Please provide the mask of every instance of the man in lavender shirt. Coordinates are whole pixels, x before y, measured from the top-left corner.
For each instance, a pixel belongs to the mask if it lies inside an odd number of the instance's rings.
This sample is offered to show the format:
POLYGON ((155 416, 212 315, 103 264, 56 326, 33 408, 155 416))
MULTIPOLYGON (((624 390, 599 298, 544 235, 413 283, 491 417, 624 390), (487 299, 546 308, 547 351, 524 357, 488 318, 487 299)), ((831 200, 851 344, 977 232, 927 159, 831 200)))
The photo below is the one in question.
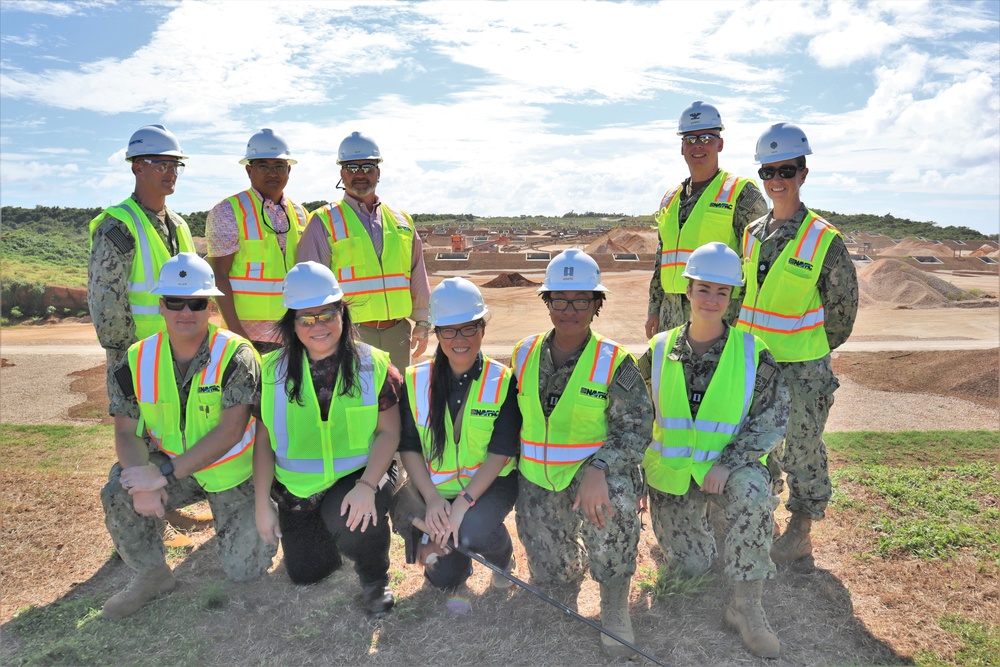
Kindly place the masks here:
POLYGON ((331 267, 351 307, 352 318, 357 322, 361 340, 390 354, 392 364, 403 370, 426 350, 430 327, 427 320, 430 288, 422 253, 422 243, 408 214, 382 202, 374 192, 379 181, 381 156, 378 145, 367 135, 354 131, 339 146, 338 161, 345 195, 342 200, 331 203, 312 212, 297 249, 297 261, 315 261, 331 267))

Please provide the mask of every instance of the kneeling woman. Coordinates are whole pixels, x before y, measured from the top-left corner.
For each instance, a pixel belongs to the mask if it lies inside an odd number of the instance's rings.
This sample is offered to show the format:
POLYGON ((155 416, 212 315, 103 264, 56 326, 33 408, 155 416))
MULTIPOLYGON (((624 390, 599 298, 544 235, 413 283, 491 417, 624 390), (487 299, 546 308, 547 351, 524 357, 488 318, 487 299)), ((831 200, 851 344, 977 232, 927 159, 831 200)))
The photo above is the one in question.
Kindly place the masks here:
MULTIPOLYGON (((406 391, 402 406, 401 458, 411 481, 426 503, 425 521, 433 539, 442 547, 450 538, 476 552, 501 569, 513 570, 511 537, 503 522, 516 501, 518 486, 516 466, 521 420, 516 401, 516 386, 511 382, 512 370, 481 354, 487 309, 478 287, 463 278, 448 278, 433 290, 430 300, 430 321, 440 342, 433 360, 410 366, 406 371, 406 391)), ((473 573, 470 558, 454 550, 425 569, 425 575, 434 586, 445 589, 458 587, 473 573)), ((494 572, 492 583, 495 588, 508 588, 511 582, 494 572)))
POLYGON ((287 572, 295 584, 311 584, 324 578, 342 565, 341 553, 353 560, 362 585, 365 610, 377 618, 386 614, 395 602, 388 584, 390 532, 387 513, 397 477, 393 459, 399 440, 399 401, 403 380, 386 353, 353 339, 350 315, 343 293, 330 269, 313 261, 298 264, 288 272, 283 285, 283 304, 288 310, 278 323, 283 347, 262 358, 261 419, 254 446, 254 474, 257 528, 263 540, 274 545, 280 537, 287 572))

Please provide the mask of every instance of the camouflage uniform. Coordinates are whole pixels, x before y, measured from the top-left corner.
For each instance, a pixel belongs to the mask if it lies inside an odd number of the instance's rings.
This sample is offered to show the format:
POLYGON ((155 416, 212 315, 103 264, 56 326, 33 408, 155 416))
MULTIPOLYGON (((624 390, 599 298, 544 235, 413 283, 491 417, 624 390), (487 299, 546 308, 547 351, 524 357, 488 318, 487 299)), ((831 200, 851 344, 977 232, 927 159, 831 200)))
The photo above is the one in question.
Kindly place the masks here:
MULTIPOLYGON (((788 385, 791 398, 791 409, 784 446, 778 448, 768 462, 774 476, 785 471, 789 488, 788 510, 806 513, 814 520, 822 519, 832 493, 826 450, 822 435, 839 383, 832 370, 830 354, 818 359, 800 362, 778 363, 788 385)), ((824 328, 831 351, 845 342, 851 334, 857 314, 859 297, 856 271, 842 238, 838 236, 831 244, 824 260, 817 286, 824 307, 825 317, 824 328)), ((766 231, 771 218, 770 212, 749 227, 750 233, 761 241, 758 281, 761 286, 767 272, 789 241, 795 237, 807 213, 804 203, 791 219, 768 236, 766 231)))
MULTIPOLYGON (((106 382, 109 398, 115 390, 114 371, 126 357, 128 349, 137 339, 129 298, 129 282, 135 251, 135 241, 126 225, 113 216, 106 215, 94 234, 88 268, 88 306, 100 344, 106 350, 107 364, 106 382)), ((187 224, 182 218, 166 207, 163 212, 154 211, 142 205, 134 193, 130 196, 145 214, 172 257, 178 253, 177 227, 187 224)))
MULTIPOLYGON (((661 284, 660 265, 660 256, 662 252, 662 240, 658 240, 654 269, 649 288, 649 301, 647 316, 655 315, 659 316, 658 332, 667 331, 682 325, 690 319, 690 304, 685 294, 665 293, 661 284)), ((737 199, 733 220, 733 227, 736 239, 741 241, 745 228, 753 221, 766 214, 768 205, 755 183, 750 182, 743 189, 737 199)), ((679 205, 678 218, 680 226, 687 224, 687 220, 693 209, 711 181, 706 182, 696 190, 690 191, 692 179, 688 178, 678 187, 682 189, 679 205)), ((723 318, 727 323, 734 324, 738 318, 741 305, 740 299, 733 299, 723 318)), ((673 188, 666 193, 660 203, 660 210, 667 205, 678 188, 673 188)), ((726 239, 718 239, 724 243, 726 239)))
MULTIPOLYGON (((638 540, 641 527, 635 504, 645 489, 639 465, 652 433, 653 408, 647 392, 642 391, 642 381, 631 354, 615 372, 608 392, 607 421, 607 438, 596 456, 608 464, 607 484, 614 515, 607 521, 604 529, 598 529, 585 519, 581 510, 572 510, 580 484, 589 466, 585 461, 567 488, 558 492, 547 490, 522 477, 516 507, 516 527, 526 553, 529 570, 533 581, 554 584, 567 584, 579 581, 583 578, 588 558, 592 577, 598 582, 611 585, 627 584, 635 570, 638 540)), ((572 354, 563 366, 555 368, 550 351, 551 333, 542 344, 539 365, 539 391, 542 398, 563 392, 584 348, 572 354)), ((547 418, 555 407, 543 399, 543 410, 547 418)))
MULTIPOLYGON (((269 546, 261 540, 256 529, 254 494, 252 477, 228 490, 210 493, 204 491, 192 475, 165 487, 169 496, 164 508, 169 512, 207 498, 213 513, 220 557, 227 577, 235 581, 255 579, 266 572, 276 551, 276 546, 269 546)), ((108 483, 101 492, 106 525, 117 550, 126 564, 140 574, 165 565, 165 549, 161 537, 162 527, 159 518, 138 515, 133 508, 131 496, 120 484, 121 464, 115 463, 110 472, 108 483)), ((232 358, 223 375, 222 409, 242 404, 253 405, 260 379, 260 368, 250 345, 242 345, 232 358)), ((111 413, 138 420, 140 416, 127 360, 113 374, 117 381, 112 382, 111 413)), ((207 336, 182 378, 175 362, 175 370, 181 406, 186 405, 194 376, 202 371, 209 361, 210 351, 207 336)), ((168 460, 166 455, 158 451, 151 451, 150 460, 158 465, 168 460)), ((183 406, 180 412, 180 429, 185 427, 185 412, 183 406)), ((146 433, 147 446, 154 450, 146 433)))
MULTIPOLYGON (((773 512, 780 500, 771 493, 770 475, 759 459, 773 450, 782 441, 789 415, 789 391, 776 362, 767 350, 760 353, 753 399, 747 420, 738 436, 723 449, 717 463, 731 469, 722 495, 705 493, 694 482, 686 494, 680 496, 649 489, 652 528, 662 549, 691 577, 708 572, 717 555, 716 542, 708 517, 708 503, 712 501, 724 510, 730 527, 725 540, 724 555, 727 576, 733 581, 753 581, 773 578, 775 569, 769 555, 773 530, 773 512)), ((667 358, 682 363, 692 417, 696 419, 700 403, 718 366, 724 347, 732 330, 727 326, 725 334, 700 358, 689 348, 686 324, 667 358)), ((648 383, 651 377, 651 351, 639 359, 639 370, 648 383)))

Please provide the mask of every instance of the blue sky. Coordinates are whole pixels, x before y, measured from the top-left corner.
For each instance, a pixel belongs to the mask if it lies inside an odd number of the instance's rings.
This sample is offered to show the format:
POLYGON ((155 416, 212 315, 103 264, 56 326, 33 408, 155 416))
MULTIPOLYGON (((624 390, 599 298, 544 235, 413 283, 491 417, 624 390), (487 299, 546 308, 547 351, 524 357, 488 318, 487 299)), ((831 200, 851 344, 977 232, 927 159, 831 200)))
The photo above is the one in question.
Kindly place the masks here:
POLYGON ((386 3, 230 1, 134 2, 3 0, 0 10, 0 194, 3 205, 106 206, 130 193, 133 179, 123 158, 127 139, 141 124, 162 123, 175 133, 191 159, 168 206, 181 212, 207 209, 248 183, 239 161, 250 134, 267 126, 286 137, 298 159, 286 193, 298 201, 339 199, 335 158, 340 139, 357 129, 377 139, 385 159, 379 192, 384 200, 414 213, 561 214, 571 210, 640 214, 655 212, 663 192, 687 175, 675 131, 679 112, 695 99, 716 103, 726 125, 722 167, 753 176, 755 140, 770 123, 789 120, 804 128, 814 151, 802 197, 809 206, 841 212, 885 214, 971 227, 995 235, 1000 228, 1000 2, 595 2, 559 1, 386 3))

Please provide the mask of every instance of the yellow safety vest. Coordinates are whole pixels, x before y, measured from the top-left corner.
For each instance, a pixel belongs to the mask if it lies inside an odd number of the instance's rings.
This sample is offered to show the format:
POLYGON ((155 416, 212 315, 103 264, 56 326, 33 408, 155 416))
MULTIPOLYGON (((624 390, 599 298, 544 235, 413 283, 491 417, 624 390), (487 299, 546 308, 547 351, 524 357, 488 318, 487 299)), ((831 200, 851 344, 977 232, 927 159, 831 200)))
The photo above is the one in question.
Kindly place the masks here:
POLYGON ((739 253, 739 242, 733 228, 736 201, 745 186, 753 180, 720 171, 703 191, 682 228, 679 222, 679 212, 681 187, 677 188, 667 204, 655 216, 661 241, 660 278, 665 293, 685 293, 688 282, 682 275, 690 254, 699 247, 710 242, 723 242, 739 253))
POLYGON ((302 207, 288 200, 286 213, 289 224, 284 254, 281 249, 276 232, 271 228, 260 197, 252 188, 226 199, 232 207, 238 229, 241 234, 239 248, 233 259, 229 275, 236 312, 240 320, 254 320, 277 321, 283 316, 286 310, 282 304, 282 288, 285 275, 295 263, 297 243, 303 231, 306 213, 302 207))
POLYGON ((743 261, 746 292, 737 325, 739 329, 753 333, 762 339, 777 362, 795 362, 819 359, 831 352, 824 327, 825 319, 824 305, 817 286, 824 260, 832 241, 841 234, 835 227, 809 210, 794 239, 788 242, 766 275, 762 286, 758 282, 758 267, 761 242, 746 230, 743 241, 743 261))
POLYGON ((404 318, 411 314, 410 281, 414 228, 408 215, 380 203, 382 215, 383 250, 381 259, 376 255, 372 241, 363 225, 349 205, 342 200, 312 212, 311 216, 318 216, 328 230, 331 247, 331 266, 350 305, 352 319, 358 323, 404 318))
POLYGON ((303 374, 301 390, 302 406, 291 400, 285 391, 287 368, 278 350, 263 356, 261 408, 261 419, 270 431, 271 446, 275 452, 275 476, 294 495, 305 498, 331 487, 340 479, 366 466, 378 423, 378 397, 387 375, 389 356, 385 351, 357 342, 359 360, 357 369, 360 391, 358 395, 341 396, 343 378, 338 376, 327 419, 323 421, 307 358, 303 358, 303 374))
POLYGON ((739 434, 751 407, 760 352, 766 348, 762 341, 751 334, 731 329, 719 362, 699 407, 697 420, 692 418, 683 364, 669 358, 682 327, 655 335, 649 342, 652 353, 652 393, 655 398, 656 417, 653 429, 653 439, 642 462, 649 485, 667 494, 683 495, 688 491, 692 479, 701 485, 707 473, 726 446, 739 434))
MULTIPOLYGON (((446 444, 441 459, 431 459, 431 431, 428 423, 433 361, 423 362, 406 368, 406 386, 411 412, 419 434, 425 459, 431 479, 443 497, 449 499, 458 496, 488 457, 488 447, 501 406, 507 395, 512 375, 511 369, 484 356, 482 373, 471 385, 463 410, 459 442, 455 443, 452 420, 446 416, 444 420, 446 432, 446 444)), ((516 463, 512 456, 498 475, 504 477, 515 469, 516 463)))
POLYGON ((577 471, 586 459, 596 453, 604 444, 607 434, 606 410, 609 402, 608 392, 614 373, 624 360, 633 357, 625 347, 592 331, 591 337, 575 367, 563 392, 547 420, 544 414, 539 393, 539 362, 544 334, 528 337, 516 344, 512 356, 518 389, 518 403, 522 415, 520 472, 528 480, 547 489, 560 491, 568 487, 577 471))
MULTIPOLYGON (((193 377, 185 411, 185 429, 180 430, 180 401, 168 333, 161 332, 139 341, 129 348, 128 358, 141 417, 137 435, 142 435, 144 425, 151 440, 170 458, 177 457, 195 445, 220 423, 223 410, 221 403, 223 394, 222 379, 226 367, 240 346, 250 342, 235 334, 209 323, 208 336, 210 360, 204 369, 193 377)), ((207 492, 219 492, 235 487, 252 476, 252 446, 256 430, 256 419, 251 417, 240 440, 217 460, 194 474, 195 478, 207 492)))
MULTIPOLYGON (((128 229, 136 243, 128 286, 128 296, 136 332, 136 339, 141 340, 162 331, 167 327, 159 309, 159 296, 148 293, 156 285, 161 267, 171 256, 169 251, 139 205, 133 199, 128 198, 116 206, 107 209, 90 222, 91 247, 97 230, 104 218, 109 215, 121 221, 128 229)), ((182 221, 176 228, 179 252, 196 252, 188 225, 182 221)))

